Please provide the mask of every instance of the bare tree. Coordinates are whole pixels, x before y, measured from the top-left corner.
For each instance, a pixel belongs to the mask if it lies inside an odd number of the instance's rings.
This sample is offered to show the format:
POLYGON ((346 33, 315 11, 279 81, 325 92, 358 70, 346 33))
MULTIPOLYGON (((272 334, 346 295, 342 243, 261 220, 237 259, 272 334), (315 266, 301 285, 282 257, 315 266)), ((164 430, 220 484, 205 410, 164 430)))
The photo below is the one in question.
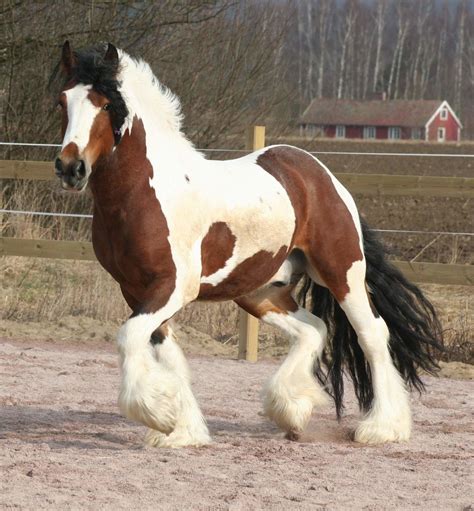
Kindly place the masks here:
POLYGON ((418 2, 418 7, 416 15, 416 21, 415 25, 416 27, 417 43, 414 62, 413 63, 413 69, 411 89, 411 98, 419 97, 419 67, 423 52, 426 45, 426 36, 425 32, 426 28, 426 23, 431 14, 433 5, 432 0, 427 0, 423 2, 418 2))
POLYGON ((325 75, 332 14, 332 5, 331 0, 320 0, 316 3, 312 0, 298 0, 297 7, 297 13, 298 23, 297 27, 299 47, 298 58, 298 65, 301 70, 297 75, 302 77, 306 74, 306 82, 299 85, 300 99, 306 102, 315 97, 322 97, 325 83, 325 75))
POLYGON ((410 25, 410 17, 404 1, 400 0, 396 6, 398 26, 397 39, 391 66, 387 92, 388 97, 396 99, 398 96, 398 89, 401 64, 403 56, 406 39, 410 25))
POLYGON ((318 16, 319 22, 319 61, 318 72, 317 93, 317 97, 321 98, 323 95, 324 75, 326 56, 326 47, 328 40, 328 36, 330 32, 331 20, 330 0, 320 0, 318 16))
POLYGON ((455 107, 459 112, 461 109, 461 94, 463 82, 464 45, 465 32, 466 10, 466 0, 461 0, 459 8, 459 21, 458 36, 456 45, 455 70, 455 92, 454 103, 455 107))
MULTIPOLYGON (((159 2, 127 0, 51 0, 45 3, 27 0, 9 0, 0 6, 0 106, 2 140, 49 141, 58 139, 59 133, 51 96, 45 88, 63 40, 70 37, 75 48, 109 40, 133 55, 142 57, 151 64, 159 79, 180 96, 184 107, 186 128, 193 141, 202 146, 216 144, 229 134, 242 131, 243 125, 253 121, 264 122, 278 130, 290 127, 314 97, 368 98, 375 91, 387 85, 390 98, 426 98, 447 99, 455 108, 465 126, 464 136, 474 136, 473 105, 473 72, 474 2, 465 0, 347 0, 343 1, 327 0, 163 0, 159 2)), ((16 149, 9 155, 23 157, 22 150, 16 149)))
POLYGON ((445 0, 440 20, 438 48, 437 49, 435 81, 435 89, 437 97, 441 97, 442 91, 442 85, 441 81, 442 75, 442 71, 446 66, 445 60, 447 40, 450 18, 450 13, 448 4, 448 0, 445 0))
POLYGON ((353 0, 348 0, 344 18, 341 28, 341 38, 340 63, 338 84, 337 91, 337 98, 343 98, 343 86, 345 77, 347 53, 349 48, 353 41, 355 26, 357 15, 353 0))
MULTIPOLYGON (((59 58, 59 50, 65 39, 70 39, 76 48, 104 41, 110 41, 132 54, 149 62, 160 80, 180 96, 185 110, 188 133, 199 145, 207 146, 233 131, 242 131, 243 125, 282 109, 289 93, 285 84, 286 69, 282 59, 282 48, 288 20, 294 11, 266 1, 205 0, 142 2, 130 0, 88 1, 52 0, 48 3, 17 0, 6 5, 2 14, 3 30, 0 34, 0 90, 5 91, 2 124, 2 140, 50 142, 59 138, 59 127, 53 106, 53 94, 46 89, 51 73, 59 58)), ((21 156, 18 148, 8 154, 21 156)))
POLYGON ((372 90, 376 91, 380 75, 381 61, 381 54, 384 35, 384 31, 386 22, 387 5, 388 5, 386 0, 377 0, 377 4, 375 16, 376 32, 376 51, 374 68, 373 79, 373 85, 372 90))

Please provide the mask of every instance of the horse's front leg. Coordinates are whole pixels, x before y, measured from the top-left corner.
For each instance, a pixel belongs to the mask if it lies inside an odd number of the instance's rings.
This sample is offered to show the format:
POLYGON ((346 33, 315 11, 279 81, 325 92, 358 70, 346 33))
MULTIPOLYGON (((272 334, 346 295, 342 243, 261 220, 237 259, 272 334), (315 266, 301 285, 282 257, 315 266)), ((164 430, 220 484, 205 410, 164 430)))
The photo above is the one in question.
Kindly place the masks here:
POLYGON ((176 374, 181 381, 180 390, 179 408, 176 417, 175 429, 168 435, 154 429, 149 429, 145 439, 146 443, 152 446, 165 447, 199 446, 208 444, 211 440, 206 424, 191 388, 189 368, 183 353, 178 345, 170 324, 166 323, 152 334, 151 342, 154 346, 155 352, 158 362, 176 374))
POLYGON ((119 405, 121 410, 127 417, 143 423, 153 429, 168 435, 175 429, 188 394, 188 386, 187 367, 182 374, 183 364, 172 363, 173 356, 176 360, 176 349, 171 357, 164 349, 162 356, 156 356, 154 346, 149 342, 154 331, 178 311, 185 303, 183 297, 174 292, 166 291, 174 287, 170 283, 160 282, 159 286, 150 291, 148 302, 142 305, 140 310, 123 325, 118 334, 118 345, 121 362, 122 377, 119 396, 119 405))

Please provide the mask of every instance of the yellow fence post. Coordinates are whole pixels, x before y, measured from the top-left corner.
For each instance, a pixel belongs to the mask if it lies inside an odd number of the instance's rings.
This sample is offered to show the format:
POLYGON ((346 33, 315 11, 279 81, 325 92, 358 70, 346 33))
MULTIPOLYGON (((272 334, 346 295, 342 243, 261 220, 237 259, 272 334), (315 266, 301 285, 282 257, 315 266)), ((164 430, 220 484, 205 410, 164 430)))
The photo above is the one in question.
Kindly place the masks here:
MULTIPOLYGON (((252 362, 256 362, 258 357, 258 319, 250 315, 243 310, 239 308, 239 347, 238 358, 252 362)), ((248 129, 247 134, 246 148, 251 151, 265 147, 265 126, 253 126, 248 129)))

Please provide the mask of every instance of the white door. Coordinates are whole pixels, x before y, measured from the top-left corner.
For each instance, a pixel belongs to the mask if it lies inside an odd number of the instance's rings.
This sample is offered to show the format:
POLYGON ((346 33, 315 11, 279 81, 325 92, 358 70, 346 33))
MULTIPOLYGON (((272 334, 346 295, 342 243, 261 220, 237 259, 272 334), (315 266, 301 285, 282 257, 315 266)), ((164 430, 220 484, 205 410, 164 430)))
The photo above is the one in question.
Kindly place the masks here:
POLYGON ((438 130, 438 142, 444 142, 445 140, 445 133, 446 131, 444 127, 439 127, 438 130))

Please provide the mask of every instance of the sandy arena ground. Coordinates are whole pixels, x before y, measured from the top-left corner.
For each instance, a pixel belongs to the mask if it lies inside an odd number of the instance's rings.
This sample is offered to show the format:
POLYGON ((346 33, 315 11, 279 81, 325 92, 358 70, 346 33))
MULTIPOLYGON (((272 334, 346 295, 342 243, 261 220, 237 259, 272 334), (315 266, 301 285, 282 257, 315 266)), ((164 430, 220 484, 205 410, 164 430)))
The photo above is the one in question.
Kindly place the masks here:
POLYGON ((245 362, 214 357, 194 357, 190 360, 196 390, 215 442, 210 447, 175 450, 146 448, 141 443, 146 428, 122 418, 116 405, 119 375, 114 344, 101 342, 77 343, 0 340, 0 507, 27 509, 182 509, 205 510, 289 509, 368 510, 393 509, 472 510, 472 401, 473 381, 426 378, 428 392, 420 398, 413 395, 414 431, 411 443, 366 447, 349 440, 357 415, 353 397, 349 395, 346 417, 337 425, 332 408, 314 414, 306 439, 299 443, 287 442, 275 427, 259 414, 260 406, 259 392, 265 379, 276 369, 276 362, 269 360, 253 365, 245 362))

